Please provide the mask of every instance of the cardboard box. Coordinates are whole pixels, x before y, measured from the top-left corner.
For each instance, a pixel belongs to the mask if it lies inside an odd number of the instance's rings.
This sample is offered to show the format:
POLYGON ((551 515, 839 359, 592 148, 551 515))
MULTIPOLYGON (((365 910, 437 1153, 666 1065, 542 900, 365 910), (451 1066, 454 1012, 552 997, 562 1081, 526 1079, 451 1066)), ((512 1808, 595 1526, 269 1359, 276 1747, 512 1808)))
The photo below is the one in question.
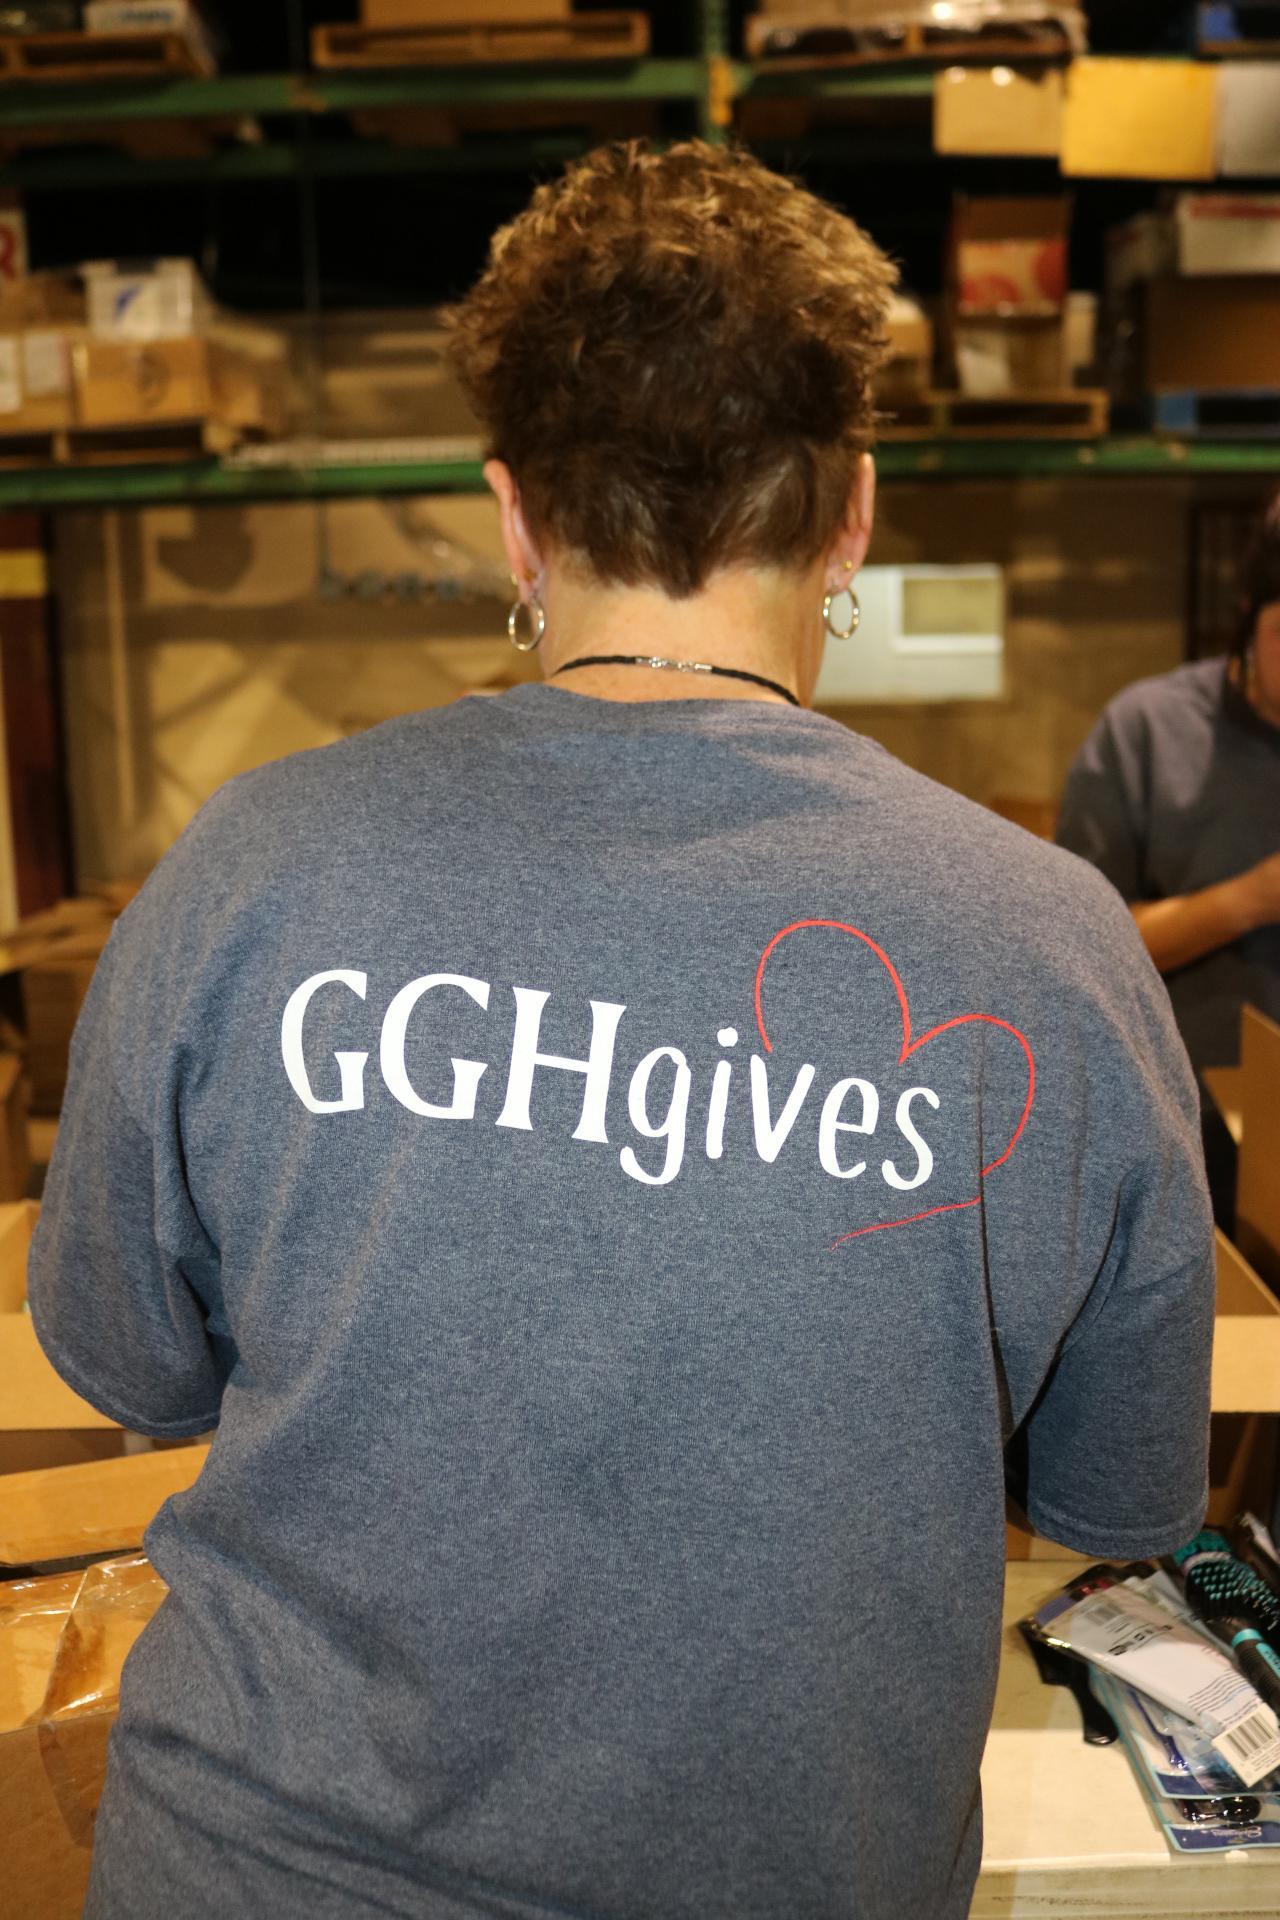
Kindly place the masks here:
POLYGON ((1062 311, 1068 291, 1068 237, 1071 203, 1065 198, 990 199, 958 197, 954 209, 950 244, 953 307, 960 316, 999 314, 1052 314, 1062 311))
POLYGON ((1181 194, 1176 201, 1173 216, 1175 269, 1180 275, 1192 277, 1238 275, 1280 275, 1280 194, 1181 194))
POLYGON ((23 1074, 22 1061, 14 1054, 0 1053, 0 1203, 15 1203, 25 1198, 30 1177, 31 1165, 27 1128, 28 1088, 23 1074))
POLYGON ((1252 1007, 1242 1009, 1241 1082, 1240 1096, 1242 1128, 1238 1172, 1236 1236, 1244 1253, 1274 1287, 1280 1288, 1280 1025, 1252 1007))
POLYGON ((1090 294, 1071 294, 1062 316, 1001 316, 956 320, 951 328, 954 369, 959 390, 973 397, 994 397, 1041 392, 1060 392, 1074 384, 1078 375, 1094 361, 1097 300, 1090 294))
POLYGON ((89 1430, 114 1432, 124 1442, 119 1426, 81 1399, 56 1373, 41 1350, 26 1305, 26 1270, 31 1238, 40 1210, 35 1203, 24 1201, 0 1206, 0 1434, 89 1430))
POLYGON ((217 420, 229 426, 270 434, 280 431, 284 415, 283 350, 275 345, 270 352, 251 354, 211 338, 158 340, 148 344, 88 339, 77 343, 73 352, 76 424, 85 427, 127 427, 217 420))
POLYGON ((78 274, 70 273, 40 272, 15 282, 0 281, 0 328, 8 331, 48 325, 78 327, 85 325, 87 311, 84 287, 78 274))
POLYGON ((1218 171, 1224 177, 1263 177, 1280 175, 1280 63, 1273 61, 1250 62, 1234 60, 1224 62, 1219 70, 1218 171))
POLYGON ((213 317, 211 302, 193 262, 183 259, 162 259, 139 266, 103 261, 86 263, 82 269, 87 297, 88 322, 91 333, 99 340, 148 344, 165 341, 183 341, 204 331, 213 317))
POLYGON ((361 0, 361 25, 373 29, 393 29, 428 24, 483 24, 495 22, 544 22, 567 18, 571 10, 570 0, 361 0))
POLYGON ((1250 389, 1280 388, 1280 283, 1259 279, 1182 279, 1167 277, 1151 281, 1140 293, 1139 350, 1138 367, 1146 391, 1192 390, 1204 392, 1250 389))
POLYGON ((0 282, 10 287, 19 284, 28 276, 27 230, 24 211, 17 195, 10 192, 0 194, 0 282))
POLYGON ((68 942, 61 953, 23 967, 21 978, 21 992, 26 1030, 26 1065, 30 1083, 32 1112, 43 1115, 58 1113, 65 1091, 72 1035, 110 929, 86 934, 81 942, 68 942))
POLYGON ((1019 71, 1007 66, 988 68, 953 66, 940 71, 935 85, 933 131, 935 151, 949 155, 1058 157, 1061 147, 1065 85, 1062 70, 1019 71))
POLYGON ((12 1568, 139 1548, 146 1529, 165 1500, 193 1485, 208 1457, 208 1445, 199 1444, 149 1451, 114 1460, 11 1475, 5 1480, 0 1508, 0 1567, 12 1568))
POLYGON ((108 1737, 117 1712, 121 1671, 128 1653, 166 1595, 166 1587, 144 1556, 132 1551, 164 1500, 192 1485, 208 1455, 206 1447, 182 1447, 88 1467, 12 1476, 6 1483, 0 1510, 0 1563, 11 1575, 0 1581, 0 1856, 4 1863, 4 1920, 79 1920, 89 1872, 94 1819, 105 1772, 108 1737), (13 1577, 13 1570, 106 1551, 118 1556, 83 1569, 13 1577))
POLYGON ((1219 1230, 1216 1235, 1217 1263, 1217 1299, 1213 1356, 1212 1405, 1215 1412, 1280 1413, 1280 1302, 1238 1248, 1219 1230))
POLYGON ((1217 154, 1217 92, 1219 67, 1198 61, 1084 58, 1073 61, 1068 70, 1060 167, 1064 175, 1179 180, 1212 179, 1215 174, 1217 154))
POLYGON ((0 1584, 0 1854, 4 1859, 6 1920, 75 1920, 83 1904, 91 1857, 93 1824, 105 1773, 108 1737, 118 1709, 120 1677, 125 1658, 168 1590, 143 1555, 132 1555, 96 1564, 81 1573, 57 1574, 0 1584))
POLYGON ((61 329, 45 327, 0 334, 0 436, 50 433, 71 426, 73 418, 72 334, 61 329))

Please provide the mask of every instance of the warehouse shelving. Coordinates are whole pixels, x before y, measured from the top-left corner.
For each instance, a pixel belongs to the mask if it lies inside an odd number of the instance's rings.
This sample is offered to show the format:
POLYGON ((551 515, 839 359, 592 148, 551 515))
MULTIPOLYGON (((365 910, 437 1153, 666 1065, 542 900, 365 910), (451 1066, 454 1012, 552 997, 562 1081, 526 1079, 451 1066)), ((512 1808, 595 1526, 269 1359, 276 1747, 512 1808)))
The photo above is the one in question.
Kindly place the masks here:
MULTIPOLYGON (((641 103, 682 108, 712 137, 725 133, 735 100, 930 101, 938 69, 910 63, 770 72, 731 57, 725 0, 700 0, 692 56, 588 64, 538 64, 250 74, 44 87, 21 85, 0 89, 0 140, 18 131, 192 119, 242 126, 248 135, 203 155, 142 158, 123 152, 46 148, 8 161, 4 178, 24 190, 134 187, 178 181, 210 183, 427 173, 451 174, 555 166, 582 150, 592 136, 571 127, 465 140, 453 146, 401 146, 370 136, 327 138, 321 128, 341 116, 395 109, 562 104, 641 103)), ((268 467, 205 463, 157 466, 85 465, 0 470, 0 507, 135 504, 173 500, 295 499, 434 491, 471 492, 482 486, 477 463, 422 458, 268 467)), ((1178 441, 1113 437, 1101 442, 951 440, 885 444, 878 454, 885 479, 1271 473, 1280 470, 1280 442, 1178 441)), ((836 143, 854 148, 853 130, 836 143)))
MULTIPOLYGON (((330 460, 293 466, 198 462, 157 465, 68 465, 0 471, 0 509, 94 506, 132 507, 177 502, 223 503, 432 493, 477 494, 485 491, 479 460, 420 458, 345 463, 330 460)), ((1011 440, 884 443, 877 451, 877 466, 884 480, 1142 477, 1280 473, 1280 442, 1190 442, 1118 437, 1096 442, 1011 440)))

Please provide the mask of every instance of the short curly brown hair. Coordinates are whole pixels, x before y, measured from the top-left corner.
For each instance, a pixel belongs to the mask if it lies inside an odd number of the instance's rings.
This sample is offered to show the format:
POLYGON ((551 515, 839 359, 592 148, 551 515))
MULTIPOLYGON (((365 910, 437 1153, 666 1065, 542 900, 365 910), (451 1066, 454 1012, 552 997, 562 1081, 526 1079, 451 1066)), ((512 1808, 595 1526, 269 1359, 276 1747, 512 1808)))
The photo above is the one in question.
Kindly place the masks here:
POLYGON ((676 599, 693 594, 719 569, 734 565, 805 567, 828 545, 843 517, 857 459, 874 435, 873 385, 885 351, 885 319, 897 269, 852 220, 743 151, 691 140, 660 152, 638 141, 597 150, 537 189, 527 210, 494 237, 487 266, 471 293, 447 315, 454 367, 488 434, 491 452, 512 468, 534 535, 570 554, 604 584, 659 586, 676 599))

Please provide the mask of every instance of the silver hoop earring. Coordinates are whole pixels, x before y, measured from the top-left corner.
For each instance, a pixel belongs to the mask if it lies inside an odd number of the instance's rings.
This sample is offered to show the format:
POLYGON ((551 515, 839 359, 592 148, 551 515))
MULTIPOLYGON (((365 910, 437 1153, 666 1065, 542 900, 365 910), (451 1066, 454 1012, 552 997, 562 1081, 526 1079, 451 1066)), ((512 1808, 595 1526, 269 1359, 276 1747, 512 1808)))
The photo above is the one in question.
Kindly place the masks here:
POLYGON ((528 653, 537 649, 545 633, 546 627, 546 613, 540 601, 535 595, 527 602, 518 599, 510 609, 507 621, 508 636, 513 648, 522 653, 528 653), (528 611, 531 627, 529 636, 522 639, 519 634, 519 624, 522 611, 528 611))
POLYGON ((848 640, 857 632, 861 619, 861 610, 857 595, 851 586, 847 585, 829 591, 825 596, 823 604, 823 619, 826 630, 831 637, 838 640, 848 640), (843 626, 836 624, 832 617, 835 603, 846 597, 850 603, 848 622, 843 626))

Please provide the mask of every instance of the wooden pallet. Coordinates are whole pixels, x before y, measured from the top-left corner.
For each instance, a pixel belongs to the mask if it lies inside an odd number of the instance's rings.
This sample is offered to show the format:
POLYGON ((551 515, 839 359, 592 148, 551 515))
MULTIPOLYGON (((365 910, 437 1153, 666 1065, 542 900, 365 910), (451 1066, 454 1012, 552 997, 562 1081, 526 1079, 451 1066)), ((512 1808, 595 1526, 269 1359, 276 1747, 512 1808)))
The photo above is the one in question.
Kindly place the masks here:
POLYGON ((99 465, 146 465, 216 458, 232 450, 242 437, 236 429, 212 419, 188 422, 147 424, 134 427, 100 428, 65 428, 49 431, 6 434, 0 429, 0 470, 50 466, 99 465))
POLYGON ((329 25, 315 28, 312 34, 312 62, 316 68, 381 68, 413 66, 629 60, 644 56, 650 47, 650 22, 647 13, 607 12, 537 23, 431 23, 413 27, 379 29, 329 25))
POLYGON ((844 24, 819 17, 808 27, 801 16, 793 23, 767 14, 754 14, 746 21, 746 50, 769 71, 836 69, 886 63, 925 62, 948 65, 970 61, 991 62, 1059 59, 1084 50, 1077 17, 1064 13, 1018 30, 1006 24, 970 30, 920 22, 896 23, 878 29, 844 24))
POLYGON ((1280 57, 1280 4, 1201 4, 1197 10, 1196 40, 1199 53, 1210 57, 1266 59, 1280 57))
POLYGON ((20 82, 88 84, 146 77, 165 78, 213 74, 217 67, 182 35, 164 32, 144 32, 104 35, 81 33, 0 35, 0 86, 20 82))
POLYGON ((1150 397, 1150 427, 1159 435, 1203 439, 1280 440, 1280 389, 1238 389, 1211 391, 1183 390, 1163 392, 1150 397))
POLYGON ((974 397, 956 392, 928 391, 915 400, 900 400, 886 411, 880 437, 889 440, 978 439, 1095 439, 1106 435, 1109 422, 1109 395, 1091 388, 991 397, 974 397))

